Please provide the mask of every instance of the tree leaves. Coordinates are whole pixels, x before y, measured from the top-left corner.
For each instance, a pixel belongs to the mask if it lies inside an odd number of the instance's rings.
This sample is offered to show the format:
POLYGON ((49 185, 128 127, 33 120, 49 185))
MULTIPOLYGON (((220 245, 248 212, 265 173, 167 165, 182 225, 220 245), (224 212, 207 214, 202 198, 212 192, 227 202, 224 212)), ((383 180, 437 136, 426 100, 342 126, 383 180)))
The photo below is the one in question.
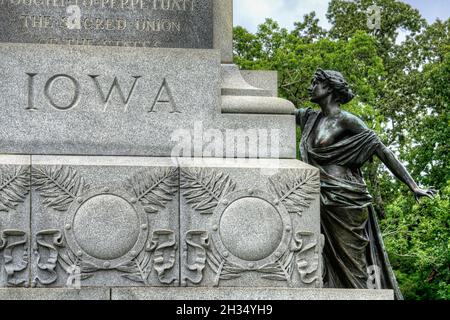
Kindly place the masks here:
POLYGON ((222 172, 201 168, 192 168, 188 169, 186 168, 181 170, 181 188, 184 189, 183 195, 186 199, 188 204, 192 205, 192 208, 203 214, 212 214, 217 206, 221 198, 234 191, 236 187, 236 183, 227 175, 222 172))
POLYGON ((314 195, 319 193, 320 179, 318 173, 312 170, 293 170, 293 169, 275 177, 269 178, 270 183, 269 186, 270 190, 277 195, 279 199, 284 205, 289 213, 296 213, 300 215, 310 206, 311 202, 315 199, 314 195))
POLYGON ((133 175, 127 182, 125 186, 131 193, 135 195, 137 199, 142 205, 147 213, 153 214, 158 212, 161 208, 165 208, 166 204, 171 201, 178 190, 178 168, 159 168, 153 171, 147 170, 141 171, 133 175))
POLYGON ((89 189, 89 185, 85 182, 84 178, 79 176, 76 170, 67 166, 33 166, 32 173, 32 183, 36 188, 44 199, 43 202, 44 205, 58 211, 66 211, 74 200, 89 189))
POLYGON ((0 211, 8 211, 16 208, 19 203, 22 203, 29 192, 30 166, 5 166, 0 173, 0 211))

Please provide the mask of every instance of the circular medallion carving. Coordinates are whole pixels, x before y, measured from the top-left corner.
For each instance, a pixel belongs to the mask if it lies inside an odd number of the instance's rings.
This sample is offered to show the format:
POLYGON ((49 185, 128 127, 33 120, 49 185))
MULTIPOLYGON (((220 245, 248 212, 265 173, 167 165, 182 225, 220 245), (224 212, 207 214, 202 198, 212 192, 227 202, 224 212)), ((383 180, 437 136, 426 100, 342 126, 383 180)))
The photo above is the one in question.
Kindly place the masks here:
POLYGON ((262 199, 249 197, 239 199, 229 205, 223 213, 220 222, 220 236, 225 247, 234 255, 242 260, 253 261, 261 260, 271 255, 279 247, 283 234, 283 222, 278 212, 274 206, 268 202, 262 199))
POLYGON ((128 261, 131 253, 137 253, 143 250, 147 240, 149 231, 147 216, 139 201, 132 203, 132 196, 120 189, 97 188, 88 191, 77 201, 73 202, 69 208, 66 223, 65 234, 68 246, 72 252, 79 252, 85 260, 103 269, 113 269, 128 261))
POLYGON ((98 195, 83 203, 78 209, 75 215, 73 223, 73 230, 76 241, 83 250, 91 256, 105 260, 109 260, 116 259, 124 255, 132 249, 138 239, 139 231, 139 218, 132 205, 120 197, 113 195, 98 195))
POLYGON ((292 238, 292 232, 285 230, 291 223, 290 215, 284 206, 275 204, 278 199, 264 191, 254 189, 233 192, 220 202, 214 212, 215 218, 211 226, 214 245, 225 260, 249 270, 257 269, 271 263, 275 262, 280 259, 280 254, 289 250, 289 245, 292 238))

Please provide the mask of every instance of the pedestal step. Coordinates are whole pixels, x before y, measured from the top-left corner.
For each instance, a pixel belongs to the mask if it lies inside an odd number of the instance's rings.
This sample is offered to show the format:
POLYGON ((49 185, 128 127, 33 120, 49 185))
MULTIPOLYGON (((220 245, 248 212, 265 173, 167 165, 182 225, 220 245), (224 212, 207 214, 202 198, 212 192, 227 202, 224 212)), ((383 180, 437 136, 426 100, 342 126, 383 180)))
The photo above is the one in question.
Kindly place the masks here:
POLYGON ((295 289, 273 288, 110 288, 84 288, 80 290, 70 289, 30 288, 10 288, 8 289, 0 289, 0 300, 151 300, 155 301, 170 300, 250 300, 254 301, 259 300, 394 300, 394 295, 392 290, 363 290, 341 289, 295 289))

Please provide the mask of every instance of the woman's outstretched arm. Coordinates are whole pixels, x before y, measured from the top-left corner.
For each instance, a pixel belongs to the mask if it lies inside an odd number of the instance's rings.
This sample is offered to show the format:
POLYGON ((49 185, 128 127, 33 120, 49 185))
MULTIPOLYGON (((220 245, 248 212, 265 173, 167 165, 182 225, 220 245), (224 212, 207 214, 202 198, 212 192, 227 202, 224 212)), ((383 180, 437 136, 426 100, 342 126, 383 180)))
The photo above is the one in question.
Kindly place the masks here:
POLYGON ((411 176, 407 170, 402 164, 395 156, 393 152, 387 148, 384 144, 380 143, 379 147, 376 150, 376 154, 378 157, 398 179, 407 185, 411 190, 414 194, 417 201, 422 197, 426 197, 433 198, 437 192, 433 189, 425 190, 420 188, 411 176))
MULTIPOLYGON (((436 195, 436 191, 432 189, 426 190, 420 188, 411 176, 407 170, 397 158, 391 150, 387 148, 381 141, 375 152, 377 156, 397 178, 409 187, 414 194, 417 201, 422 197, 427 197, 432 198, 436 195)), ((368 130, 368 128, 362 120, 355 116, 347 112, 343 112, 345 116, 345 121, 344 123, 345 127, 355 134, 368 130)))

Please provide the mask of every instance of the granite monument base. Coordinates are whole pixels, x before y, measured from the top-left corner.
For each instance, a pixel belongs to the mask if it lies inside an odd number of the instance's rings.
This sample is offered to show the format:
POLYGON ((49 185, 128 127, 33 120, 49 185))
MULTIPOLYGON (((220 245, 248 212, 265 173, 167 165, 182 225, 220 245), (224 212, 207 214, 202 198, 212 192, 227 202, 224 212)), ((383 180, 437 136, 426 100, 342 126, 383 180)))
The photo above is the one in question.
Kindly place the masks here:
POLYGON ((312 300, 394 300, 394 295, 392 290, 363 290, 341 289, 292 289, 270 288, 159 288, 133 288, 84 288, 80 290, 70 289, 51 289, 47 288, 37 289, 28 289, 20 288, 0 289, 0 299, 3 300, 146 300, 150 301, 175 300, 218 300, 222 301, 231 300, 247 300, 251 301, 262 300, 291 300, 291 301, 312 300))
POLYGON ((322 288, 322 268, 321 257, 323 238, 320 231, 319 198, 320 194, 318 170, 297 160, 191 158, 170 158, 83 156, 16 156, 2 155, 0 159, 0 210, 5 212, 0 217, 0 287, 69 288, 100 287, 241 287, 322 288))

